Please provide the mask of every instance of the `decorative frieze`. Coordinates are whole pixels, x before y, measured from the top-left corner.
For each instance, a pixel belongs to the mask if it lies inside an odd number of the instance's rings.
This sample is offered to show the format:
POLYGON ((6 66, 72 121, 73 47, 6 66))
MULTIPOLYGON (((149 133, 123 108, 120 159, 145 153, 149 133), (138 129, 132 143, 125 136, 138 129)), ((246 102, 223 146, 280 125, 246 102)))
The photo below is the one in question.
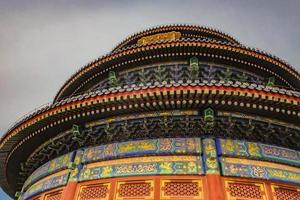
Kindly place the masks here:
POLYGON ((280 181, 289 182, 293 183, 300 184, 300 168, 279 164, 268 162, 262 161, 250 160, 238 158, 221 158, 221 171, 223 176, 228 176, 243 177, 259 179, 264 179, 276 181, 280 181))
POLYGON ((54 175, 41 180, 29 187, 29 189, 22 195, 21 200, 24 200, 29 198, 35 195, 45 191, 66 185, 68 181, 69 175, 69 170, 65 170, 67 171, 63 171, 54 175))
POLYGON ((201 157, 199 156, 149 156, 147 157, 129 158, 106 161, 86 165, 80 172, 79 181, 91 180, 96 179, 106 178, 127 176, 146 175, 164 175, 181 174, 200 175, 204 173, 203 171, 201 157))
POLYGON ((203 157, 205 165, 205 173, 208 174, 219 174, 219 166, 218 162, 217 153, 216 149, 215 140, 211 138, 205 138, 207 139, 203 139, 203 157))
POLYGON ((81 163, 87 163, 99 161, 103 160, 112 159, 123 157, 127 157, 131 156, 132 157, 150 155, 159 155, 182 154, 196 154, 200 155, 201 151, 201 143, 200 138, 167 138, 163 139, 144 140, 124 142, 120 143, 116 143, 87 148, 82 150, 83 152, 81 153, 77 150, 77 155, 75 159, 76 161, 81 160, 81 163))
POLYGON ((61 170, 68 168, 69 163, 72 162, 75 152, 72 152, 61 156, 46 163, 34 171, 27 179, 23 186, 23 190, 36 181, 44 177, 54 173, 61 170))
POLYGON ((217 143, 219 152, 217 153, 221 156, 234 157, 243 157, 252 159, 265 160, 273 161, 281 163, 284 163, 297 166, 300 166, 300 152, 293 150, 276 146, 258 143, 243 141, 239 140, 223 139, 217 139, 217 143))

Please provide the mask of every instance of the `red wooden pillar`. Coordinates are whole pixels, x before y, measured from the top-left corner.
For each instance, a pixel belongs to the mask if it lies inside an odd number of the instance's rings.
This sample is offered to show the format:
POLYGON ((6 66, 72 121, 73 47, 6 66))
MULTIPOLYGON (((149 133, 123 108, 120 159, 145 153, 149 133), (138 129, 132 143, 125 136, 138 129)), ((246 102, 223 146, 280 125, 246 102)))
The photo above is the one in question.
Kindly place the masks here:
POLYGON ((160 188, 161 188, 160 183, 160 177, 156 176, 154 178, 154 189, 153 187, 154 191, 154 200, 160 200, 160 191, 161 193, 160 188))
POLYGON ((116 178, 114 179, 109 179, 110 183, 110 189, 108 194, 109 196, 109 200, 114 200, 116 198, 118 190, 117 192, 117 180, 116 178))
POLYGON ((270 182, 266 181, 268 182, 265 182, 265 188, 266 192, 265 190, 266 196, 269 198, 267 199, 273 200, 271 199, 275 199, 271 186, 270 182))
POLYGON ((77 182, 71 181, 73 182, 69 182, 66 187, 65 187, 63 191, 62 198, 64 200, 74 200, 75 198, 75 194, 77 186, 77 182))
POLYGON ((208 199, 211 200, 225 200, 226 198, 226 197, 223 184, 222 185, 222 180, 220 175, 216 174, 207 174, 206 177, 207 183, 207 187, 208 199))

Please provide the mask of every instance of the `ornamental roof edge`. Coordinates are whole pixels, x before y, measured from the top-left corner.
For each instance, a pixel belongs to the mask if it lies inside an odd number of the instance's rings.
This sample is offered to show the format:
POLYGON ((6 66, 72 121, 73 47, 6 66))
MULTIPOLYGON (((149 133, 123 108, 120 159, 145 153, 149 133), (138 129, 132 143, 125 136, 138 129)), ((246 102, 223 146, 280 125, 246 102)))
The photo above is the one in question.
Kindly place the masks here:
MULTIPOLYGON (((103 55, 91 62, 90 62, 76 71, 60 88, 58 92, 56 94, 54 98, 54 102, 58 100, 60 98, 61 94, 70 82, 72 80, 81 73, 88 67, 89 67, 106 58, 115 54, 118 54, 124 51, 141 47, 146 46, 149 44, 145 44, 147 45, 143 45, 132 47, 122 49, 119 51, 111 52, 103 55)), ((300 74, 295 68, 285 61, 276 56, 273 55, 265 51, 255 48, 240 44, 230 43, 226 43, 226 45, 238 47, 242 48, 245 50, 250 51, 254 51, 255 53, 259 53, 266 56, 270 57, 270 58, 275 60, 286 66, 289 70, 288 69, 289 73, 295 73, 296 75, 296 77, 300 77, 300 74), (291 69, 292 72, 290 72, 291 69)), ((216 41, 212 41, 211 39, 211 42, 216 43, 222 43, 224 42, 216 41)), ((158 42, 156 43, 152 43, 155 44, 162 44, 165 42, 158 42)), ((299 80, 300 82, 300 78, 298 78, 299 80)), ((177 40, 180 41, 180 40, 181 39, 177 40)))

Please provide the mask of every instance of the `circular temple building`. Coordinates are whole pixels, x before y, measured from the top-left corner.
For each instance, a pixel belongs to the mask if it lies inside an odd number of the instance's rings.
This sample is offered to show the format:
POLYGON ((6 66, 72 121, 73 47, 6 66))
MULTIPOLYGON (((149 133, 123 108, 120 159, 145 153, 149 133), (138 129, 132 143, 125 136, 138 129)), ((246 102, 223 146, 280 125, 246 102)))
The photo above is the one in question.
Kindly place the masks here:
POLYGON ((52 103, 22 118, 4 134, 0 142, 0 181, 2 189, 16 199, 27 200, 174 200, 300 200, 300 74, 291 66, 282 60, 267 53, 241 44, 234 38, 217 30, 205 27, 181 24, 155 27, 135 34, 127 38, 119 44, 108 54, 86 65, 67 80, 57 93, 52 103))

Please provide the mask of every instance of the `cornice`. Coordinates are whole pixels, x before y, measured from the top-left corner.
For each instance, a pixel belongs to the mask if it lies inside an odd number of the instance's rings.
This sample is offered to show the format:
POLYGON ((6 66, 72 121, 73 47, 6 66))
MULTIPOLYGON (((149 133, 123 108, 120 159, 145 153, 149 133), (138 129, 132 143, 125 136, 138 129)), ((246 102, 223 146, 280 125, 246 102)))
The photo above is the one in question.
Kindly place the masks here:
POLYGON ((150 44, 127 48, 121 51, 104 56, 89 64, 81 69, 70 78, 63 86, 56 95, 55 100, 60 99, 66 90, 76 83, 77 87, 73 89, 73 92, 77 91, 91 80, 100 75, 124 66, 149 60, 160 59, 174 57, 200 56, 215 59, 234 62, 238 63, 262 70, 275 76, 292 87, 300 88, 300 75, 294 68, 278 59, 266 53, 240 45, 228 44, 223 42, 213 41, 202 39, 196 39, 192 40, 187 39, 183 40, 159 42, 150 44), (276 70, 281 70, 286 72, 290 76, 294 78, 293 81, 294 86, 291 86, 291 82, 290 77, 282 78, 281 73, 275 73, 276 70), (261 66, 261 63, 277 66, 273 70, 272 67, 267 68, 261 66), (83 78, 86 74, 90 73, 97 68, 98 72, 93 73, 93 75, 83 78), (244 58, 245 56, 249 59, 244 58))
MULTIPOLYGON (((289 109, 290 106, 296 106, 298 109, 300 102, 300 94, 294 91, 252 84, 240 83, 239 82, 235 83, 230 82, 228 83, 223 82, 201 83, 193 83, 173 83, 169 84, 167 83, 144 86, 136 86, 133 88, 118 88, 120 89, 111 88, 110 90, 96 91, 68 98, 55 103, 32 114, 21 122, 17 123, 18 125, 12 129, 1 139, 0 148, 3 148, 4 145, 8 140, 27 128, 55 115, 59 114, 79 108, 90 107, 88 106, 93 105, 111 102, 120 102, 120 99, 125 100, 131 100, 134 102, 145 99, 142 97, 153 96, 161 96, 161 93, 171 93, 169 92, 177 93, 183 90, 187 92, 197 93, 199 94, 203 93, 228 96, 237 96, 246 97, 277 103, 275 104, 281 103, 282 105, 280 109, 274 108, 271 112, 282 112, 288 115, 300 117, 300 111, 293 109, 289 109)), ((26 137, 31 137, 38 133, 44 131, 45 127, 26 137)), ((46 127, 50 127, 55 124, 47 124, 46 127)), ((22 140, 18 145, 19 146, 22 144, 22 140)), ((109 112, 111 108, 107 108, 109 112)), ((113 108, 114 110, 119 108, 113 108)))

